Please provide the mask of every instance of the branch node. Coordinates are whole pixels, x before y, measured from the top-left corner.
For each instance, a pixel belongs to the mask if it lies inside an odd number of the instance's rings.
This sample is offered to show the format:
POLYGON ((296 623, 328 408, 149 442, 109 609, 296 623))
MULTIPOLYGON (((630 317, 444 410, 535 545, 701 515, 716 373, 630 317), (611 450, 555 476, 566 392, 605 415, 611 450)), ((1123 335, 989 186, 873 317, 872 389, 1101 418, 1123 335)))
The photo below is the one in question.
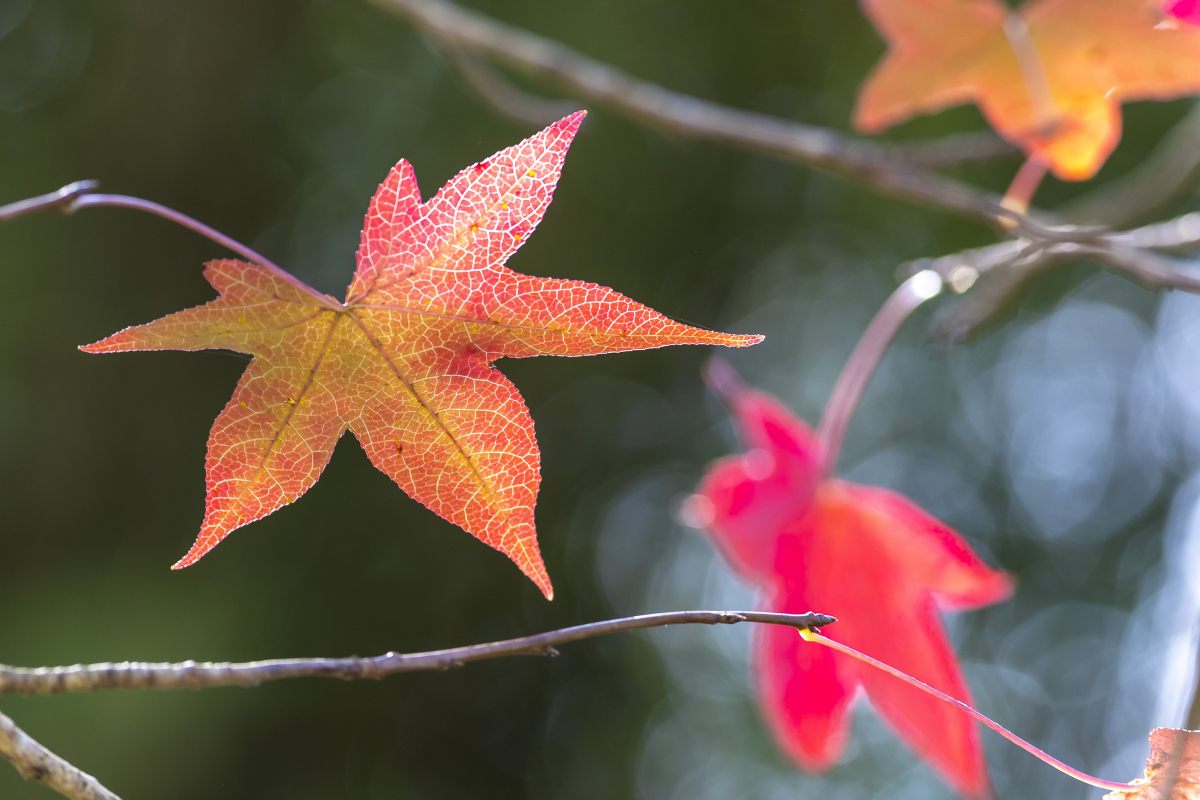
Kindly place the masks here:
POLYGON ((100 186, 100 182, 96 180, 83 180, 74 182, 63 187, 57 192, 61 200, 60 211, 65 215, 73 214, 77 210, 76 200, 81 196, 96 191, 100 186))

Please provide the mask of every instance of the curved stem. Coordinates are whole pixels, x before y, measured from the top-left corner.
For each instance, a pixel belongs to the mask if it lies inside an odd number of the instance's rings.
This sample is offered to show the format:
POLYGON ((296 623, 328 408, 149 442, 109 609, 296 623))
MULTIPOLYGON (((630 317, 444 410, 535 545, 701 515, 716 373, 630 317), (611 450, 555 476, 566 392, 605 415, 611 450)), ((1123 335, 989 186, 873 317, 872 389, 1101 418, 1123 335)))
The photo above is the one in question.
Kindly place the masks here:
POLYGON ((377 657, 279 659, 244 663, 108 663, 32 669, 0 666, 0 694, 54 694, 118 688, 200 688, 226 686, 252 687, 266 681, 302 677, 338 678, 343 680, 378 679, 404 672, 445 670, 480 660, 519 655, 557 655, 555 645, 626 631, 681 624, 734 624, 744 622, 784 625, 804 629, 831 624, 836 618, 817 613, 789 614, 749 611, 680 611, 635 616, 581 625, 516 639, 415 654, 388 653, 377 657))
POLYGON ((57 208, 69 214, 71 204, 78 196, 94 191, 99 185, 99 181, 85 180, 75 182, 67 185, 54 192, 0 206, 0 223, 22 216, 49 208, 57 208))
POLYGON ((939 274, 931 270, 924 270, 912 276, 893 292, 871 321, 848 360, 836 382, 818 428, 818 434, 825 456, 825 471, 828 476, 834 473, 840 449, 846 430, 867 385, 888 346, 903 323, 919 305, 940 293, 943 283, 939 274))
POLYGON ((69 215, 82 208, 103 206, 127 208, 153 214, 188 229, 265 268, 314 299, 318 304, 335 311, 345 310, 345 306, 334 298, 316 291, 251 248, 199 221, 187 215, 158 203, 130 196, 95 193, 99 183, 95 181, 79 181, 63 187, 55 192, 0 206, 0 223, 38 211, 55 208, 69 215))
MULTIPOLYGON (((1027 212, 1034 196, 1048 170, 1048 165, 1038 159, 1031 157, 1026 159, 1014 177, 1001 202, 1004 207, 1023 215, 1027 212)), ((1003 220, 1002 224, 1014 228, 1019 224, 1016 220, 1003 220)))
POLYGON ((250 261, 280 273, 287 274, 281 268, 252 249, 189 216, 170 208, 154 202, 129 196, 86 192, 76 197, 64 210, 69 214, 80 208, 99 206, 121 207, 142 211, 166 219, 201 235, 250 261))
POLYGON ((807 641, 822 644, 885 672, 963 711, 992 730, 1056 769, 1086 784, 1107 790, 1124 790, 1130 788, 1130 784, 1103 780, 1071 767, 1046 753, 987 717, 970 706, 887 664, 811 630, 801 630, 800 634, 807 641))

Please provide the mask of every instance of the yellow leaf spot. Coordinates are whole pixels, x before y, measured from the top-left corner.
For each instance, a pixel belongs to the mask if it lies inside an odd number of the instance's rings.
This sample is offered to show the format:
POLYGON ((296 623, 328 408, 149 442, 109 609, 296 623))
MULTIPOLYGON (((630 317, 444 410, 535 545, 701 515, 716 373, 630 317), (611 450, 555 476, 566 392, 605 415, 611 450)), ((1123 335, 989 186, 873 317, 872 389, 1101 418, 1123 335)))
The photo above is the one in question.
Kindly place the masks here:
POLYGON ((532 169, 527 173, 529 177, 535 177, 536 175, 536 171, 532 169))
POLYGON ((244 402, 240 402, 240 406, 243 407, 247 407, 247 404, 244 402))
POLYGON ((243 317, 239 317, 238 320, 239 323, 243 323, 245 322, 245 318, 243 317))
POLYGON ((476 225, 472 225, 471 228, 472 231, 476 231, 478 230, 478 226, 476 225))
POLYGON ((508 208, 508 204, 506 203, 502 203, 501 206, 502 209, 507 210, 508 208))

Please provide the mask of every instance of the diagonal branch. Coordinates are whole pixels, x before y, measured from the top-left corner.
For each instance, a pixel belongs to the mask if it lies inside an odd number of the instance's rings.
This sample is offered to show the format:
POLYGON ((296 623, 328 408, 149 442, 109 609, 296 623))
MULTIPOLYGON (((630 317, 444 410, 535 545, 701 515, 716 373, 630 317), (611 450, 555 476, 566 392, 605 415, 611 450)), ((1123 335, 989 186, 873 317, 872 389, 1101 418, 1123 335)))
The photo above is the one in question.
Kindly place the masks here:
POLYGON ((525 92, 509 81, 485 60, 471 53, 447 46, 442 52, 447 61, 478 96, 498 111, 516 121, 540 129, 580 109, 579 104, 566 100, 547 99, 525 92))
POLYGON ((820 627, 836 621, 833 617, 817 613, 787 614, 747 611, 683 611, 642 615, 582 625, 516 639, 415 654, 388 653, 378 657, 314 658, 281 659, 241 663, 200 663, 192 661, 177 663, 106 663, 32 669, 0 666, 0 694, 53 694, 111 689, 167 689, 229 686, 250 687, 267 681, 303 677, 337 678, 344 680, 378 679, 404 672, 448 670, 476 661, 517 655, 558 655, 553 646, 624 631, 683 624, 732 624, 748 622, 806 628, 820 627))
POLYGON ((12 763, 26 780, 32 780, 42 783, 70 800, 121 800, 118 796, 107 789, 92 776, 83 772, 47 749, 15 725, 9 717, 0 712, 0 755, 12 763))
POLYGON ((729 107, 677 92, 634 78, 614 67, 589 58, 557 42, 498 21, 445 0, 370 0, 373 4, 418 26, 439 48, 485 56, 558 85, 580 98, 599 104, 639 121, 683 137, 713 141, 794 161, 856 178, 880 190, 991 223, 1005 216, 997 196, 916 166, 905 160, 905 149, 859 140, 829 129, 729 107))
MULTIPOLYGON (((443 56, 477 95, 499 112, 513 120, 539 129, 580 108, 579 104, 568 100, 549 99, 532 94, 518 87, 497 70, 485 59, 452 46, 442 48, 443 56)), ((935 139, 921 140, 886 145, 886 153, 912 166, 931 169, 993 159, 1018 152, 1015 147, 988 130, 949 134, 935 139)))

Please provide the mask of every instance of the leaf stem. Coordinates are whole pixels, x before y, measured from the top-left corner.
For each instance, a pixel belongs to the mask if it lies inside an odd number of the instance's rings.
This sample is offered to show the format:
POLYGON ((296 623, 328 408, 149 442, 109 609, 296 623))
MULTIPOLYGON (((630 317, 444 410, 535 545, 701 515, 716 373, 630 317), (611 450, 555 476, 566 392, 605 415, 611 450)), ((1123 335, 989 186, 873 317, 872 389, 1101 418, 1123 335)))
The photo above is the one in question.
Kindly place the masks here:
POLYGON ((155 215, 188 229, 203 236, 250 261, 280 273, 284 272, 280 267, 249 247, 199 221, 173 209, 151 201, 129 196, 86 192, 74 198, 72 202, 64 208, 64 213, 71 213, 82 208, 100 206, 120 207, 141 211, 155 215))
POLYGON ((1130 788, 1130 784, 1103 780, 1071 767, 1048 754, 1000 725, 968 705, 889 665, 846 645, 828 638, 811 629, 800 630, 800 635, 807 641, 822 644, 885 672, 965 712, 976 720, 1054 768, 1088 785, 1109 790, 1124 790, 1130 788))
MULTIPOLYGON (((1014 177, 1001 202, 1005 208, 1021 214, 1026 214, 1035 194, 1048 170, 1048 166, 1039 159, 1031 157, 1026 159, 1014 177)), ((1017 225, 1017 220, 1002 220, 1001 224, 1014 229, 1017 225)))
POLYGON ((912 276, 894 291, 873 318, 857 344, 836 382, 818 427, 818 434, 824 453, 826 475, 834 474, 841 445, 847 428, 866 387, 887 348, 901 326, 916 308, 941 292, 943 285, 942 277, 934 270, 924 270, 912 276))
POLYGON ((105 206, 132 209, 158 216, 199 234, 252 262, 265 268, 311 297, 317 304, 335 311, 345 310, 345 306, 334 298, 318 292, 251 248, 199 221, 185 214, 158 203, 130 196, 98 193, 94 191, 100 184, 96 181, 78 181, 63 187, 55 192, 0 206, 0 222, 48 209, 57 208, 65 214, 71 214, 80 208, 105 206))

